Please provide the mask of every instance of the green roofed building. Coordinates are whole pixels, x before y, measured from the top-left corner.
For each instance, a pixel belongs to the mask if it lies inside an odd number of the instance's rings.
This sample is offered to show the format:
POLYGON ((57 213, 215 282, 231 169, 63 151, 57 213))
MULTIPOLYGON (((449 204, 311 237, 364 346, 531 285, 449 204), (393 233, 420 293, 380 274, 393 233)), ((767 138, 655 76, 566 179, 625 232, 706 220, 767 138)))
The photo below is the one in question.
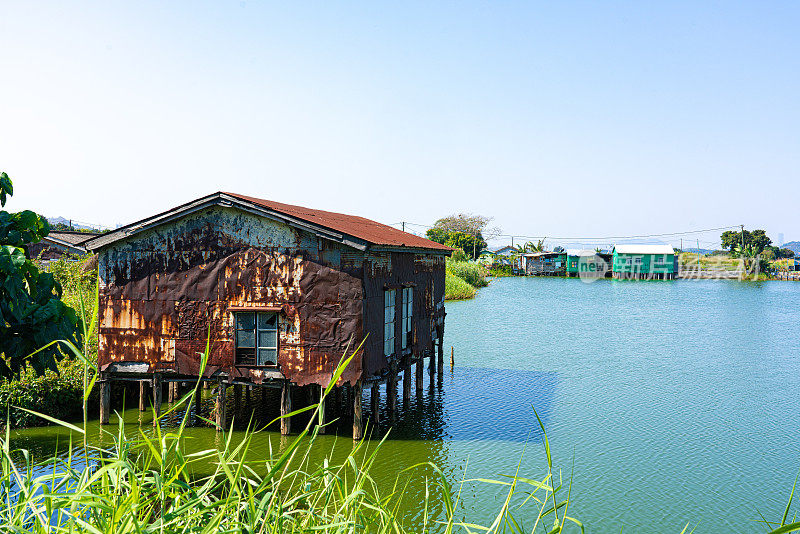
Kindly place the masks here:
POLYGON ((579 277, 601 278, 607 276, 611 276, 611 265, 612 255, 607 253, 599 252, 589 249, 566 249, 566 275, 569 277, 579 277))
POLYGON ((675 250, 669 245, 616 245, 613 250, 612 270, 614 279, 675 279, 677 274, 675 250))

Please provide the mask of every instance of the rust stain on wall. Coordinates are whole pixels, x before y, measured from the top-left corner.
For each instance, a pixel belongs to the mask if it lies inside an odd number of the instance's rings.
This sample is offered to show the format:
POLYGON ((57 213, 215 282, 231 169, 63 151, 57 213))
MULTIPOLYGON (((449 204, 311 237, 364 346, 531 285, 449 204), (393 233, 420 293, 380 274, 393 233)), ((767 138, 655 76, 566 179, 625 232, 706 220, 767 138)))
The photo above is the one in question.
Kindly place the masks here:
POLYGON ((211 351, 206 376, 219 372, 260 383, 265 377, 264 369, 235 364, 234 315, 228 308, 240 306, 260 306, 280 309, 278 316, 279 343, 278 362, 281 373, 295 384, 327 384, 332 373, 347 349, 353 350, 367 336, 362 354, 354 359, 340 381, 353 383, 363 376, 380 376, 389 364, 383 353, 383 292, 386 284, 405 284, 414 288, 414 317, 412 354, 429 349, 439 321, 444 318, 444 261, 441 255, 385 252, 365 253, 334 242, 318 243, 317 238, 293 229, 291 235, 279 227, 271 234, 243 223, 230 224, 210 213, 189 228, 170 225, 153 235, 128 241, 101 251, 100 341, 98 358, 102 369, 115 362, 148 362, 151 371, 170 370, 183 374, 197 374, 209 334, 211 351))

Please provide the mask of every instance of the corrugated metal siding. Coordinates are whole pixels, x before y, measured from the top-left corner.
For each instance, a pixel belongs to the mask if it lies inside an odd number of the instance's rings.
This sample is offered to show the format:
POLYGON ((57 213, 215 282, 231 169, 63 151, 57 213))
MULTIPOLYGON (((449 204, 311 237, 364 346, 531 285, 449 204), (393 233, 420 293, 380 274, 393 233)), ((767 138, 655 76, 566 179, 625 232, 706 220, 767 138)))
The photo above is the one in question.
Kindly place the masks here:
MULTIPOLYGON (((343 248, 328 241, 321 251, 317 237, 273 221, 232 210, 215 208, 194 214, 103 250, 100 255, 101 311, 99 365, 122 361, 148 362, 152 370, 165 368, 188 374, 196 372, 210 327, 213 353, 206 374, 221 370, 233 376, 245 376, 259 382, 262 370, 234 365, 233 318, 228 306, 257 305, 279 307, 279 364, 284 376, 299 384, 325 384, 348 344, 357 345, 363 336, 362 284, 358 258, 348 251, 346 272, 341 268, 343 248)), ((354 382, 361 374, 361 360, 353 362, 343 379, 354 382)))

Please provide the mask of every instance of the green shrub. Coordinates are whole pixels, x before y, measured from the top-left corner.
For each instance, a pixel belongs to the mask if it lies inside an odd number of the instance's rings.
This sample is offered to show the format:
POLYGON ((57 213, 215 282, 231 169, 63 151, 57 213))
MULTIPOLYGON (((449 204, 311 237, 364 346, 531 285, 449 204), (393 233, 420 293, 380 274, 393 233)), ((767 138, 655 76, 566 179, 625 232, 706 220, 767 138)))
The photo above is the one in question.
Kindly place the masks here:
POLYGON ((11 380, 3 379, 0 383, 0 407, 9 408, 9 420, 12 427, 34 426, 47 425, 46 421, 22 410, 14 409, 18 407, 33 410, 63 420, 79 420, 82 414, 83 398, 83 366, 81 360, 65 358, 57 363, 58 373, 47 370, 44 375, 37 376, 33 369, 29 368, 22 372, 19 378, 11 380))
POLYGON ((476 292, 475 288, 462 279, 446 271, 445 286, 445 300, 460 300, 473 298, 476 292))
MULTIPOLYGON (((76 420, 81 418, 83 405, 83 386, 84 370, 82 362, 70 356, 61 359, 56 365, 58 372, 48 371, 39 376, 30 368, 25 369, 18 378, 0 380, 0 406, 10 409, 9 420, 12 427, 25 427, 48 424, 45 420, 13 407, 18 407, 36 411, 63 420, 76 420)), ((76 256, 57 260, 49 263, 45 268, 61 285, 63 289, 62 301, 74 309, 80 317, 81 295, 88 317, 94 312, 97 282, 97 269, 96 256, 80 257, 76 256)), ((84 351, 95 363, 97 356, 97 338, 95 334, 84 343, 84 351)), ((97 391, 94 390, 89 400, 89 410, 97 406, 97 391)), ((62 356, 67 354, 62 350, 62 356)))
POLYGON ((487 274, 486 268, 479 264, 471 262, 466 262, 448 261, 446 266, 447 272, 462 279, 475 288, 485 287, 488 283, 485 278, 487 274))

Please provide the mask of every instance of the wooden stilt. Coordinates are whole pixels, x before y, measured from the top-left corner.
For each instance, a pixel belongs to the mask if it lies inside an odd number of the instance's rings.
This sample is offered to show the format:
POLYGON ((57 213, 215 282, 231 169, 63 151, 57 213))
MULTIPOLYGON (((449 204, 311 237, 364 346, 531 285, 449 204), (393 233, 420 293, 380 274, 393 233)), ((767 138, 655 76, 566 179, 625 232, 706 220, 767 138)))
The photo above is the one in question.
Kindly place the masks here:
POLYGON ((290 417, 286 417, 287 414, 291 413, 292 409, 292 402, 291 395, 292 386, 289 381, 284 381, 281 393, 281 408, 280 413, 282 417, 281 420, 281 428, 280 430, 282 435, 288 435, 291 431, 291 422, 290 417))
POLYGON ((416 362, 416 371, 415 375, 416 383, 416 390, 417 394, 421 394, 424 386, 423 381, 423 359, 419 358, 416 362))
POLYGON ((110 400, 111 390, 110 379, 108 373, 102 373, 100 377, 100 424, 108 424, 110 415, 110 400))
POLYGON ((454 348, 455 347, 451 346, 451 353, 450 362, 451 372, 454 367, 454 348))
POLYGON ((169 402, 171 404, 175 402, 176 393, 177 389, 177 383, 175 382, 168 382, 168 404, 169 402))
POLYGON ((371 415, 373 422, 374 428, 378 427, 380 420, 379 408, 380 398, 380 385, 377 381, 372 383, 371 388, 371 394, 370 405, 371 415))
POLYGON ((387 385, 386 389, 387 399, 387 410, 392 418, 394 418, 396 409, 397 393, 397 372, 395 364, 391 364, 389 374, 387 378, 387 385))
POLYGON ((411 394, 412 370, 410 362, 404 369, 403 384, 403 401, 405 406, 409 403, 411 394))
POLYGON ((197 421, 200 415, 202 406, 202 399, 203 389, 200 387, 196 387, 194 394, 194 403, 195 407, 194 412, 195 421, 197 421))
POLYGON ((319 386, 319 416, 318 420, 319 430, 319 434, 325 434, 326 429, 324 425, 326 421, 326 412, 325 408, 326 403, 324 397, 325 386, 319 386))
POLYGON ((147 405, 146 394, 146 390, 147 386, 146 381, 143 380, 139 382, 139 411, 142 412, 146 411, 147 405))
POLYGON ((217 381, 217 389, 215 403, 215 414, 217 430, 220 431, 227 428, 226 397, 227 389, 227 385, 225 381, 222 377, 219 377, 217 381))
POLYGON ((362 383, 359 379, 353 387, 353 440, 361 440, 363 435, 362 412, 362 383))
POLYGON ((444 366, 443 347, 443 335, 440 335, 438 340, 437 355, 437 361, 438 373, 440 377, 443 375, 444 366))
POLYGON ((158 420, 161 414, 161 408, 163 388, 161 373, 154 373, 152 381, 153 401, 154 417, 153 422, 154 426, 158 426, 158 420))

